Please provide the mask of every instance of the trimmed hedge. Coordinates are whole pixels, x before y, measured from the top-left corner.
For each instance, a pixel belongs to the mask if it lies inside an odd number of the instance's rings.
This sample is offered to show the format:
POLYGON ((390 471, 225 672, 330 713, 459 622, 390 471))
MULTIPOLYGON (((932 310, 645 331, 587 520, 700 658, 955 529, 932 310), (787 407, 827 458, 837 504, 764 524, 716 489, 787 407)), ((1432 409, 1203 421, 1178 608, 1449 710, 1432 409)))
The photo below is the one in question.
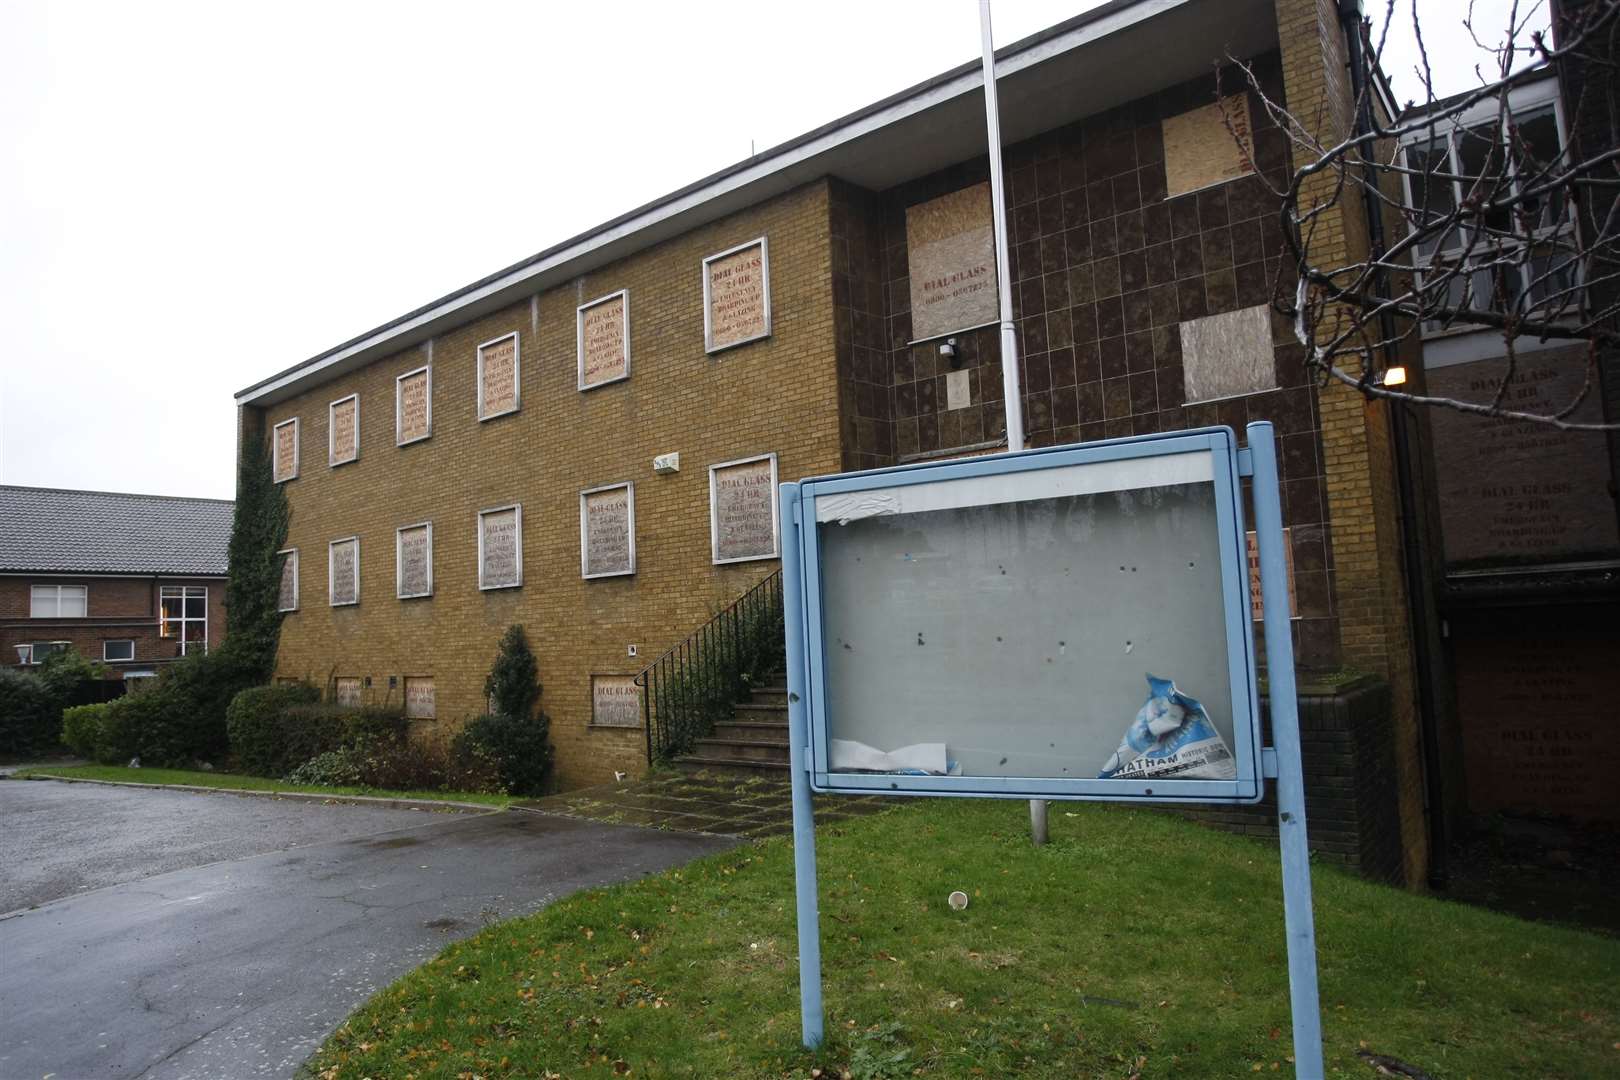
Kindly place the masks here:
POLYGON ((312 733, 302 728, 296 732, 289 732, 282 713, 290 707, 317 704, 320 698, 319 688, 306 683, 296 685, 250 687, 236 694, 226 711, 226 725, 230 749, 238 767, 251 775, 279 778, 301 763, 329 748, 323 739, 309 745, 302 741, 312 733))
POLYGON ((35 673, 0 667, 0 753, 11 755, 27 754, 49 749, 58 739, 60 716, 60 704, 41 679, 35 673))

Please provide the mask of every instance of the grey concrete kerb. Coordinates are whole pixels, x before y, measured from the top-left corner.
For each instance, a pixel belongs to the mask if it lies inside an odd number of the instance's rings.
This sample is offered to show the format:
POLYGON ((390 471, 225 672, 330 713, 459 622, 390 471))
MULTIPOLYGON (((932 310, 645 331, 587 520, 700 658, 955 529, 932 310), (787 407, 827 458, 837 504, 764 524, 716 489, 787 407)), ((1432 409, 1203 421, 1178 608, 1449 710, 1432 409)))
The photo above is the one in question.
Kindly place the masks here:
POLYGON ((41 773, 24 779, 66 783, 231 795, 247 797, 263 797, 329 803, 346 803, 428 811, 447 810, 458 812, 494 813, 503 811, 505 807, 490 804, 445 800, 317 793, 291 790, 267 790, 214 787, 203 785, 169 784, 101 780, 86 778, 58 776, 41 773))

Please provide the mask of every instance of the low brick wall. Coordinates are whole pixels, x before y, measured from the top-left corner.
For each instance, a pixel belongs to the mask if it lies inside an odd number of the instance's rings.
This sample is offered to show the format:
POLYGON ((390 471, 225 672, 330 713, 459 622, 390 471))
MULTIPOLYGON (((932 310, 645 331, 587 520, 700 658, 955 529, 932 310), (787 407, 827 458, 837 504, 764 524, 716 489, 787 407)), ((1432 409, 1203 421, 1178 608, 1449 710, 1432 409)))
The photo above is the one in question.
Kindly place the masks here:
MULTIPOLYGON (((1298 698, 1310 846, 1318 858, 1350 867, 1368 878, 1403 885, 1390 688, 1383 680, 1369 677, 1340 688, 1303 687, 1298 698)), ((1172 811, 1193 820, 1232 832, 1273 838, 1277 837, 1275 798, 1269 790, 1265 801, 1254 806, 1201 808, 1172 811)), ((1265 740, 1270 743, 1269 699, 1262 699, 1265 740)))

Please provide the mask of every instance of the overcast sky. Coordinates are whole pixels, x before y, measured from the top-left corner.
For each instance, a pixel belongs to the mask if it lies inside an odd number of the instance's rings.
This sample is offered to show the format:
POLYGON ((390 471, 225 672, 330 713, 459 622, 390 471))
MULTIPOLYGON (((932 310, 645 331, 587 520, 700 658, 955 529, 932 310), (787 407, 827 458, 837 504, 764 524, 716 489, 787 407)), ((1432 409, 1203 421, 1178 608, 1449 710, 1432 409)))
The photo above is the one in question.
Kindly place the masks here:
MULTIPOLYGON (((233 392, 603 220, 978 55, 978 14, 974 0, 888 0, 552 3, 113 3, 0 0, 0 483, 229 497, 235 485, 233 392)), ((1444 93, 1467 86, 1474 61, 1455 26, 1462 0, 1420 0, 1444 93)), ((997 0, 996 40, 1003 45, 1098 4, 1095 0, 997 0)), ((1407 0, 1386 63, 1401 97, 1415 96, 1407 0)), ((1509 0, 1481 0, 1482 20, 1496 26, 1509 0)))

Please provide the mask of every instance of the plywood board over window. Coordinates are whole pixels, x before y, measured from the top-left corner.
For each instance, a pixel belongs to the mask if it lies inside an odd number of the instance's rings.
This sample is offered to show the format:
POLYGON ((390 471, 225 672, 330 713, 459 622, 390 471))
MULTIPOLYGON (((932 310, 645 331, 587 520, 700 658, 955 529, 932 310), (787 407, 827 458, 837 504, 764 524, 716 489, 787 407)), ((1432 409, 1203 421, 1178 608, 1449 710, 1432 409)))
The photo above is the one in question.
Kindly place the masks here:
POLYGON ((710 467, 710 494, 712 561, 717 564, 776 558, 780 553, 777 497, 777 456, 772 453, 715 465, 710 467))
POLYGON ((479 589, 486 590, 517 587, 522 585, 522 519, 521 506, 515 505, 495 508, 479 512, 477 529, 479 589))
POLYGON ((430 720, 436 718, 436 707, 434 679, 430 677, 407 676, 404 680, 405 713, 408 719, 430 720))
POLYGON ((399 599, 430 597, 433 591, 432 561, 433 557, 431 521, 401 527, 396 530, 396 594, 399 599))
POLYGON ((332 541, 329 545, 329 606, 347 606, 357 604, 359 597, 359 569, 360 553, 358 536, 332 541))
POLYGON ((1247 93, 1239 93, 1166 119, 1162 125, 1168 195, 1172 197, 1239 178, 1253 172, 1253 142, 1247 93))
POLYGON ((279 550, 276 555, 281 559, 278 601, 278 612, 295 612, 299 607, 299 561, 298 548, 279 550))
POLYGON ((357 460, 359 451, 359 399, 356 393, 329 403, 329 466, 336 466, 357 460))
POLYGON ((424 366, 396 377, 396 445, 403 445, 429 438, 432 431, 432 372, 430 366, 424 366))
POLYGON ((583 391, 628 378, 630 373, 630 315, 628 290, 621 290, 590 302, 577 308, 578 389, 583 391))
POLYGON ((1269 306, 1259 306, 1183 322, 1180 326, 1186 400, 1193 403, 1256 393, 1277 388, 1276 367, 1272 343, 1269 306))
POLYGON ((628 482, 585 490, 580 493, 581 559, 582 577, 589 578, 630 575, 635 573, 634 503, 634 485, 628 482))
POLYGON ((279 483, 291 480, 298 476, 300 460, 299 418, 294 417, 274 425, 272 444, 273 481, 279 483))
POLYGON ((990 185, 982 183, 906 208, 906 223, 913 337, 918 341, 938 337, 997 320, 998 298, 990 185))
POLYGON ((521 405, 520 351, 519 335, 514 332, 479 345, 477 351, 477 394, 478 416, 481 421, 517 412, 521 405))
POLYGON ((703 259, 703 281, 706 351, 712 353, 767 337, 771 332, 768 244, 765 236, 703 259))
POLYGON ((634 675, 591 675, 592 703, 592 726, 639 728, 644 720, 640 689, 636 684, 634 675))

